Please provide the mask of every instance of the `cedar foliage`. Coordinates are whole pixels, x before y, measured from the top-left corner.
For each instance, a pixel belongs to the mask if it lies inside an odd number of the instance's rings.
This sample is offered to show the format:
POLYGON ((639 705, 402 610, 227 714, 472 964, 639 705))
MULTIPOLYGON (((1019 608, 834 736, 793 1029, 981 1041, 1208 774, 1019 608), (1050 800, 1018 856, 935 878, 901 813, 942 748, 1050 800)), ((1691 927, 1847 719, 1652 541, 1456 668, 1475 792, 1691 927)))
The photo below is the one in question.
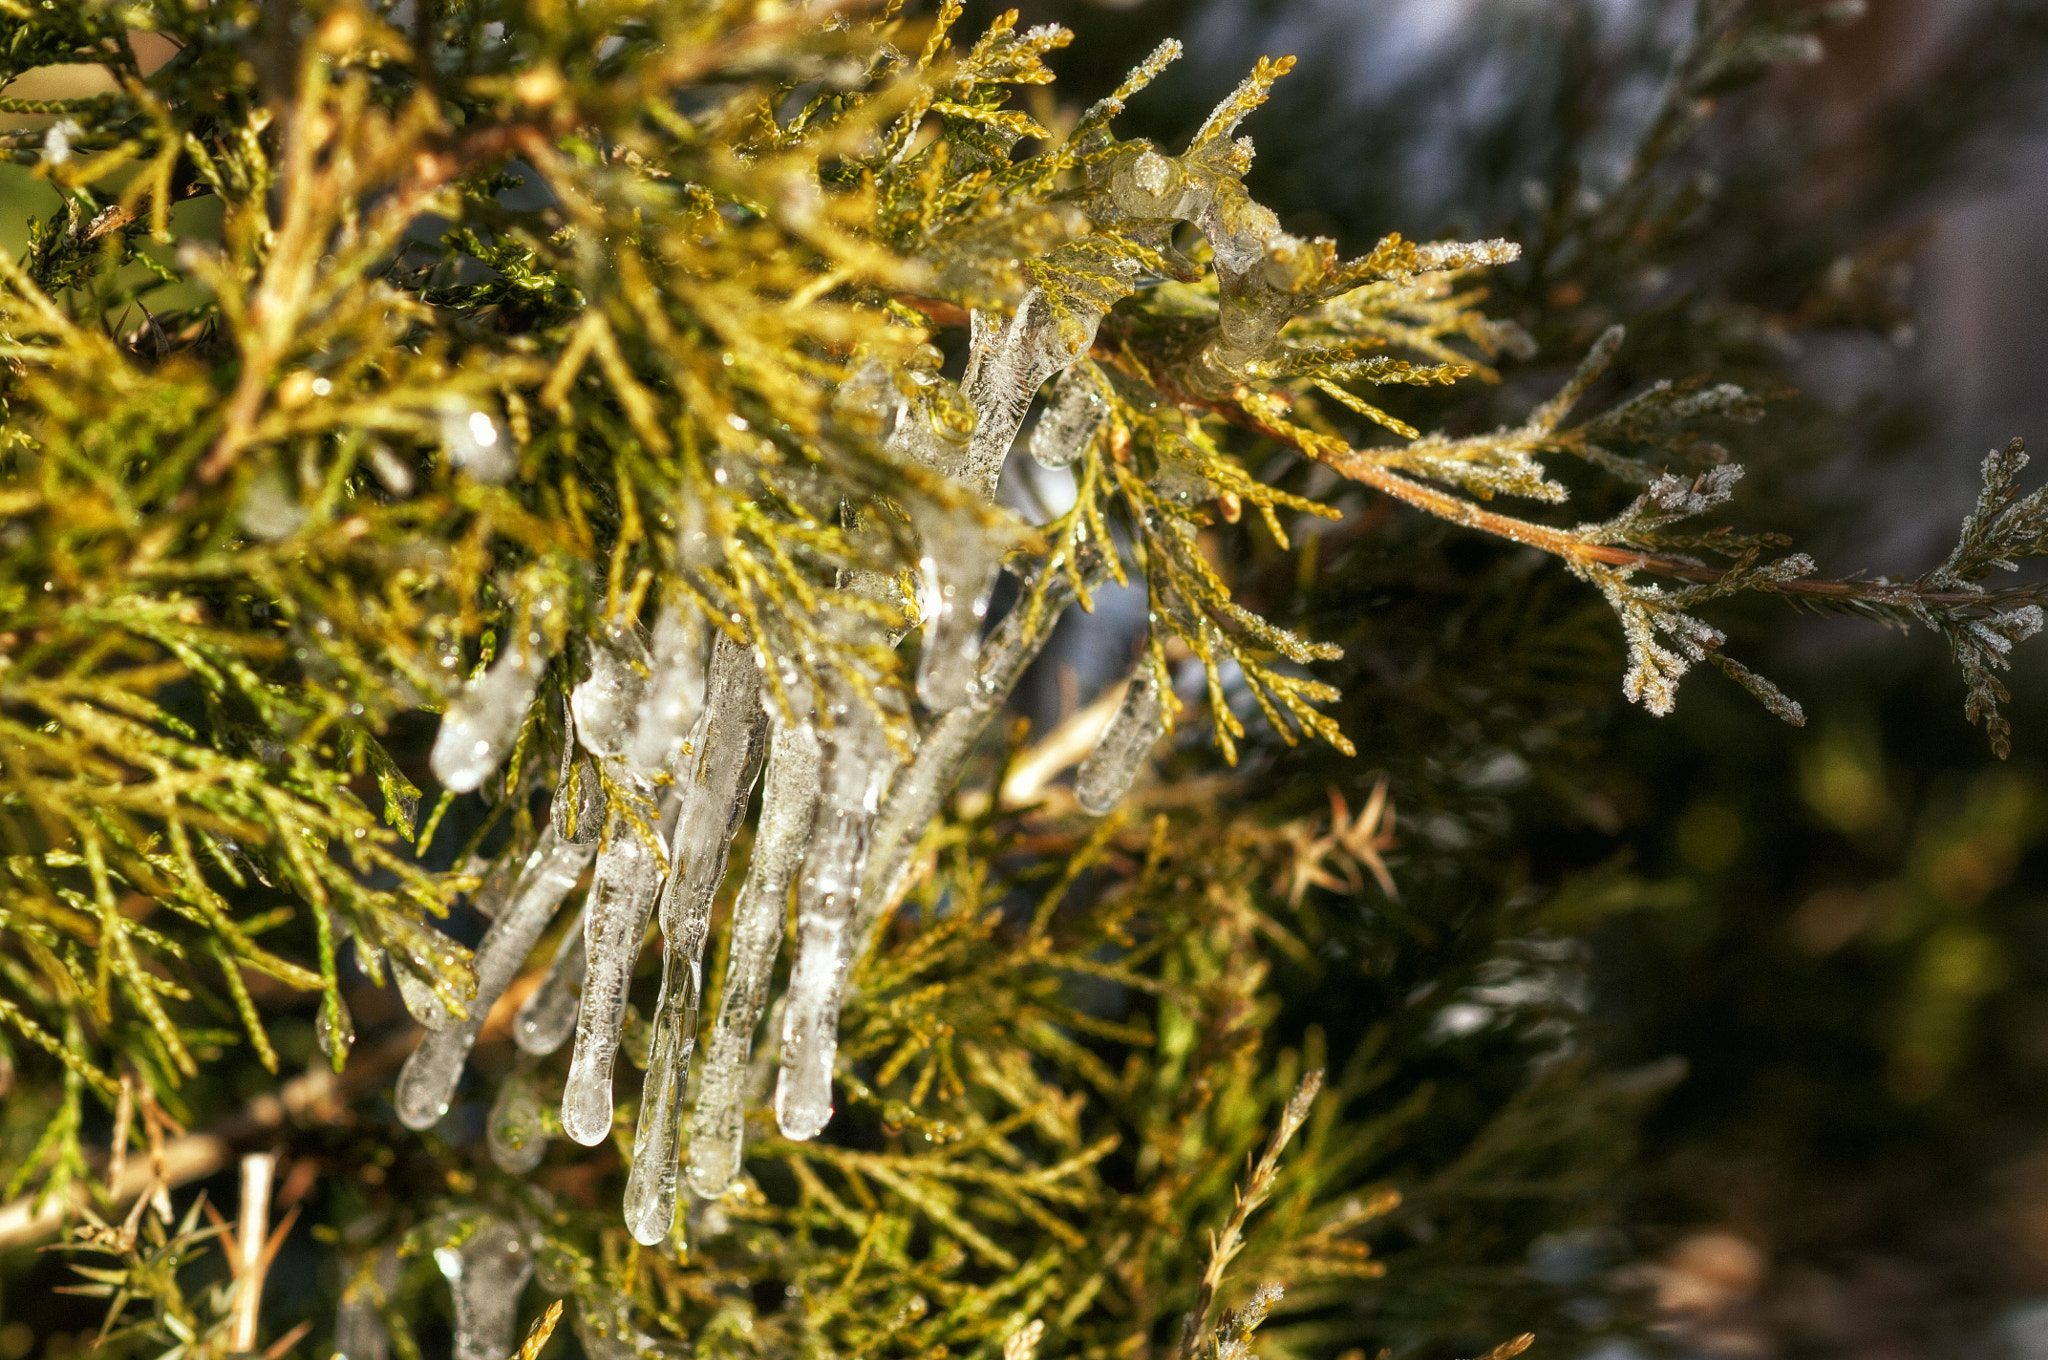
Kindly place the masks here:
MULTIPOLYGON (((341 1348, 424 1353, 414 1321, 475 1244, 515 1239, 591 1354, 722 1352, 1245 1354, 1306 1354, 1507 1329, 1490 1300, 1505 1198, 1547 1225, 1600 1216, 1633 1115, 1669 1074, 1599 1075, 1570 1054, 1567 994, 1569 900, 1508 922, 1422 847, 1389 870, 1398 816, 1386 802, 1230 818, 1231 796, 1304 735, 1351 752, 1327 673, 1340 649, 1288 624, 1293 542, 1324 517, 1307 569, 1349 588, 1398 588, 1429 552, 1343 573, 1372 520, 1327 505, 1350 482, 1430 517, 1560 558, 1619 618, 1626 697, 1664 714, 1688 668, 1708 661, 1793 722, 1799 705, 1735 659, 1696 611, 1741 591, 1934 628, 1962 664, 1969 712, 2004 749, 1997 669, 2041 620, 2038 590, 1982 582, 2048 538, 2048 498, 2021 490, 2018 446, 1986 461, 1984 495, 1949 560, 1916 578, 1824 581, 1776 538, 1704 526, 1741 474, 1713 436, 1761 414, 1744 389, 1691 374, 1585 410, 1626 334, 1602 330, 1561 387, 1484 434, 1428 425, 1430 387, 1491 383, 1531 354, 1530 328, 1488 313, 1485 276, 1518 258, 1512 244, 1382 242, 1356 259, 1286 231, 1243 187, 1253 150, 1236 132, 1291 63, 1263 59, 1178 154, 1116 134, 1115 119, 1178 50, 1164 45, 1111 95, 1056 131, 1011 102, 1068 38, 1056 27, 957 34, 958 7, 932 14, 704 4, 183 7, 2 3, 14 21, 6 68, 103 63, 116 93, 5 106, 42 121, 5 137, 64 203, 0 269, 7 575, 0 587, 0 798, 5 798, 9 1195, 72 1208, 85 1278, 113 1302, 109 1333, 156 1354, 232 1350, 234 1290, 190 1265, 223 1230, 167 1200, 166 1149, 187 1129, 234 1120, 233 1054, 328 1063, 242 1140, 286 1136, 300 1165, 378 1169, 313 1197, 338 1262, 341 1348), (414 1140, 374 1100, 410 1039, 369 979, 444 1022, 476 998, 472 953, 440 926, 548 833, 547 791, 588 777, 607 839, 644 834, 661 799, 579 757, 565 702, 609 643, 667 609, 768 657, 769 702, 786 716, 839 685, 905 761, 881 811, 827 1137, 787 1139, 758 1111, 739 1189, 689 1206, 667 1244, 641 1248, 618 1225, 620 1171, 636 1140, 628 1107, 609 1151, 556 1150, 528 1177, 476 1155, 557 1135, 554 1063, 513 1059, 482 1131, 459 1116, 414 1140), (1174 780, 1092 825, 1062 789, 1004 793, 1046 748, 981 734, 1016 675, 982 697, 962 741, 915 681, 947 606, 916 578, 954 537, 1005 562, 1022 651, 1112 580, 1140 581, 1154 622, 1134 679, 1218 753, 1177 745, 1174 780), (1064 370, 1047 403, 1095 409, 1072 448, 1073 504, 1034 523, 987 500, 1035 380, 1006 395, 976 380, 1011 335, 1064 370), (528 683, 477 793, 428 790, 420 715, 478 705, 511 662, 528 683), (1412 1145, 1444 1103, 1429 1075, 1450 998, 1512 1013, 1449 1154, 1412 1145), (1416 1242, 1453 1223, 1443 1255, 1412 1247, 1417 1304, 1353 1308, 1401 1186, 1416 1242), (1369 1023, 1285 1006, 1289 986, 1343 991, 1357 968, 1385 994, 1369 1023), (1574 500, 1580 463, 1622 496, 1577 524, 1491 505, 1574 500), (179 55, 145 78, 127 34, 169 36, 179 55), (355 1051, 356 1007, 397 1036, 355 1051), (217 232, 182 229, 198 200, 218 205, 217 232), (1009 422, 991 466, 974 436, 1009 422), (1432 893, 1469 902, 1431 920, 1432 893)), ((1710 7, 1625 185, 1559 254, 1605 269, 1686 202, 1655 170, 1695 130, 1702 99, 1793 56, 1825 11, 1710 7)), ((708 1017, 732 937, 722 912, 709 953, 708 1017)))

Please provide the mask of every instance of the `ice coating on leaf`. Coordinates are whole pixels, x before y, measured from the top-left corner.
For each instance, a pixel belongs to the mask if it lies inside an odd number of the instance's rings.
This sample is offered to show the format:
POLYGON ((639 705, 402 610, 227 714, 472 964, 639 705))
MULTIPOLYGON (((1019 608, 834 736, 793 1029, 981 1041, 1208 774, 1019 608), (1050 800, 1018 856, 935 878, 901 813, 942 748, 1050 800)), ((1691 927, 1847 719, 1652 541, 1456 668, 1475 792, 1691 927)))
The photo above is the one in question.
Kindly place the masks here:
POLYGON ((682 1101, 697 1030, 698 1010, 697 968, 678 959, 673 949, 665 951, 660 1000, 651 1028, 651 1039, 631 1164, 623 1202, 624 1219, 631 1235, 643 1245, 654 1246, 667 1238, 674 1226, 678 1183, 682 1101))
POLYGON ((430 759, 431 768, 444 787, 457 794, 475 791, 505 760, 534 701, 538 679, 546 657, 516 640, 454 699, 443 716, 430 759))
POLYGON ((1105 416, 1107 406, 1093 377, 1081 368, 1069 368, 1060 375, 1031 435, 1028 448, 1034 460, 1044 467, 1056 469, 1069 466, 1080 458, 1105 416))
POLYGON ((383 920, 391 970, 406 1009, 417 1021, 431 1030, 443 1029, 463 1018, 469 1011, 468 997, 474 992, 473 960, 469 951, 425 923, 394 915, 383 920))
POLYGON ((324 997, 315 1017, 314 1034, 316 1047, 325 1056, 331 1059, 345 1060, 355 1041, 352 1017, 345 1003, 337 993, 330 993, 324 997))
POLYGON ((579 909, 576 920, 560 941, 541 982, 524 1001, 514 1019, 512 1033, 516 1045, 526 1053, 540 1057, 553 1052, 567 1040, 575 1024, 585 972, 585 910, 579 909))
POLYGON ((764 780, 762 806, 747 877, 735 904, 727 971, 689 1130, 688 1176, 692 1189, 708 1198, 724 1193, 740 1169, 744 1128, 745 1085, 753 1038, 764 1010, 775 959, 781 941, 790 888, 806 848, 818 799, 821 756, 819 736, 812 722, 786 720, 779 710, 772 710, 773 730, 764 780))
MULTIPOLYGON (((962 381, 962 391, 978 417, 969 446, 964 480, 984 501, 992 499, 1003 465, 1033 396, 1049 377, 1072 364, 1088 344, 1070 345, 1046 296, 1035 287, 1027 291, 1011 317, 998 324, 981 313, 973 313, 968 367, 962 381)), ((1092 341, 1093 317, 1085 341, 1092 341)))
POLYGON ((661 882, 662 863, 655 847, 641 829, 614 816, 607 824, 584 916, 586 967, 570 1068, 562 1096, 562 1122, 567 1136, 586 1147, 601 1143, 611 1130, 613 1104, 612 1075, 623 1026, 633 966, 641 949, 661 882))
POLYGON ((851 959, 852 927, 883 789, 897 765, 879 718, 845 678, 833 672, 826 679, 830 725, 824 732, 819 798, 798 890, 795 952, 785 1004, 780 1073, 775 1100, 778 1123, 785 1136, 801 1140, 816 1136, 830 1118, 838 1020, 851 959))
POLYGON ((576 720, 571 706, 565 702, 563 747, 557 782, 551 801, 551 821, 563 837, 574 842, 594 842, 602 828, 604 804, 600 782, 593 762, 579 745, 576 720))
POLYGON ((507 900, 476 952, 476 994, 465 1020, 428 1032, 402 1069, 396 1089, 396 1105, 401 1121, 414 1130, 429 1128, 445 1114, 471 1048, 492 1006, 509 986, 566 895, 573 888, 597 847, 568 841, 551 825, 528 856, 507 900))
POLYGON ((1082 810, 1099 816, 1113 809, 1127 794, 1145 760, 1166 729, 1165 713, 1155 671, 1148 659, 1141 659, 1126 687, 1121 703, 1081 766, 1076 780, 1076 798, 1082 810))
POLYGON ((493 1163, 508 1174, 524 1175, 538 1166, 545 1156, 547 1140, 544 1108, 527 1073, 520 1071, 509 1075, 501 1084, 487 1123, 487 1145, 493 1163))
POLYGON ((453 1360, 505 1360, 512 1352, 519 1297, 533 1271, 533 1261, 523 1233, 509 1222, 489 1221, 464 1243, 437 1249, 433 1257, 450 1284, 456 1310, 453 1360))

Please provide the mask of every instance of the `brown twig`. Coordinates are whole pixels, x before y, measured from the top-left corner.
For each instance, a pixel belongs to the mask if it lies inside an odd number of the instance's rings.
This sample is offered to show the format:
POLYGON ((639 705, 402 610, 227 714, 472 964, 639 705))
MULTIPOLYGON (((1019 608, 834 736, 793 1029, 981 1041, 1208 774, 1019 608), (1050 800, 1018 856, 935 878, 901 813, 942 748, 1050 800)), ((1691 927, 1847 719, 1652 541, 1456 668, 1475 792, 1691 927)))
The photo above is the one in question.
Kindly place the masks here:
POLYGON ((1194 1360, 1205 1334, 1219 1288, 1230 1263, 1243 1247, 1242 1232, 1251 1214, 1269 1197, 1282 1151, 1305 1120, 1323 1084, 1324 1072, 1319 1068, 1308 1073, 1286 1105, 1264 1151, 1251 1172, 1221 1233, 1213 1238, 1210 1259, 1202 1277, 1195 1306, 1185 1318, 1177 1360, 1194 1360))

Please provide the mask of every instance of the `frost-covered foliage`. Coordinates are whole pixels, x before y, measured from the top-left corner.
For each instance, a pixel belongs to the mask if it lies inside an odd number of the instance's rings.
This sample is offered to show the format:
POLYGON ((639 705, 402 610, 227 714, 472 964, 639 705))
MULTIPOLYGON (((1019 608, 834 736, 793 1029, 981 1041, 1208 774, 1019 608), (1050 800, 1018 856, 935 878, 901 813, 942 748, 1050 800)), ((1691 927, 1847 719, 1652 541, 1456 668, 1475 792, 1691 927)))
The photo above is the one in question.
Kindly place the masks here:
MULTIPOLYGON (((318 992, 320 1049, 346 1074, 354 1038, 341 965, 393 989, 426 1032, 396 1078, 397 1117, 420 1132, 440 1126, 480 1034, 508 1027, 523 1056, 490 1115, 491 1194, 466 1194, 364 1257, 343 1320, 379 1356, 416 1257, 455 1286, 458 1355, 504 1354, 527 1276, 578 1300, 576 1326, 593 1356, 658 1349, 657 1329, 764 1350, 1000 1347, 1030 1324, 1073 1353, 1115 1350, 1191 1307, 1180 1353, 1244 1354, 1277 1293, 1210 1323, 1213 1292, 1306 1107, 1254 1063, 1260 938, 1282 939, 1258 837, 1191 849, 1170 826, 1081 828, 1008 882, 939 813, 1063 611, 1134 579, 1150 599, 1147 642, 1076 776, 1077 808, 1112 815, 1163 735, 1199 721, 1234 762, 1246 694, 1275 734, 1351 750, 1314 668, 1339 654, 1239 604, 1212 541, 1251 510, 1276 543, 1330 508, 1280 482, 1303 459, 1442 520, 1553 553, 1614 605, 1631 652, 1623 692, 1661 714, 1690 664, 1710 660, 1794 722, 1799 706, 1735 661, 1695 607, 1742 590, 1917 619, 1947 634, 1997 742, 1995 665, 2042 619, 2032 593, 1982 590, 1990 566, 2044 549, 2041 494, 2014 502, 2018 452, 1987 465, 1987 496, 1953 560, 1916 582, 1813 582, 1810 560, 1691 522, 1726 501, 1738 475, 1688 424, 1757 413, 1737 387, 1675 382, 1568 425, 1623 338, 1609 331, 1566 387, 1515 427, 1426 434, 1401 414, 1406 389, 1490 381, 1530 340, 1484 312, 1483 274, 1517 260, 1512 242, 1382 242, 1358 259, 1290 232, 1244 188, 1254 148, 1238 131, 1292 61, 1263 59, 1178 152, 1117 136, 1115 118, 1179 52, 1166 42, 1112 94, 1055 131, 1012 103, 1069 35, 1005 19, 963 44, 959 12, 641 0, 280 7, 0 3, 15 22, 5 69, 95 61, 117 75, 113 94, 8 108, 58 121, 3 136, 65 199, 20 260, 1 257, 0 795, 8 816, 5 1024, 65 1072, 59 1110, 12 1180, 62 1203, 87 1179, 86 1102, 145 1110, 140 1139, 174 1127, 183 1087, 241 1037, 275 1071, 262 996, 318 992), (556 1137, 628 1150, 623 1241, 524 1181, 556 1137), (1487 509, 1495 497, 1568 501, 1555 461, 1577 460, 1642 491, 1619 516, 1570 528, 1487 509), (1028 454, 1074 482, 1069 508, 1032 523, 994 498, 1033 409, 1028 454), (722 1289, 782 1272, 806 1303, 773 1321, 720 1302, 722 1289), (429 815, 391 734, 436 712, 429 815), (1148 998, 1150 1018, 1105 1020, 1063 994, 1084 977, 1148 998), (644 1020, 630 994, 651 926, 661 938, 660 991, 644 1020), (918 1152, 826 1138, 837 1105, 918 1152), (1122 886, 1063 914, 1065 892, 1110 856, 1122 886), (1283 1132, 1232 1211, 1234 1162, 1275 1123, 1283 1132), (472 951, 431 923, 463 901, 491 923, 472 951), (1206 1214, 1224 1230, 1207 1265, 1174 1232, 1206 1214), (145 78, 129 33, 160 33, 178 55, 145 78), (614 1099, 619 1054, 646 1073, 636 1102, 614 1099), (313 947, 294 956, 263 937, 304 919, 313 947), (184 227, 198 199, 218 207, 217 232, 184 227)), ((1378 1269, 1351 1233, 1390 1205, 1361 1197, 1375 1125, 1318 1123, 1261 1269, 1290 1281, 1289 1308, 1378 1269)), ((175 1311, 176 1281, 134 1258, 120 1287, 175 1311)), ((147 1255, 137 1218, 102 1243, 147 1255)), ((1364 1064, 1331 1082, 1339 1100, 1371 1086, 1364 1064)))

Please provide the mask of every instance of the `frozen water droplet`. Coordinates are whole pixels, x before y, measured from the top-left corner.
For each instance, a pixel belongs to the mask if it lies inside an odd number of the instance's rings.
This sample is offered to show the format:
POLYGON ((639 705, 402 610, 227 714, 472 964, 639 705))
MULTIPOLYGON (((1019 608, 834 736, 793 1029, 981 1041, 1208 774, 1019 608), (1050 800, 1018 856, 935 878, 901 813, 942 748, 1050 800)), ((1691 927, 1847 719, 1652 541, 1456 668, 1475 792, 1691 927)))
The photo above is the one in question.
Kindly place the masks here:
POLYGON ((325 995, 315 1017, 315 1043, 320 1052, 331 1059, 338 1057, 345 1060, 355 1040, 352 1018, 346 1005, 337 992, 325 995))
POLYGON ((463 1244, 438 1248, 433 1256, 450 1284, 455 1306, 454 1360, 505 1360, 512 1352, 519 1297, 533 1270, 533 1262, 523 1234, 513 1224, 495 1220, 487 1222, 463 1244))
POLYGON ((1081 766, 1076 780, 1076 799, 1082 809, 1097 816, 1109 812, 1126 796, 1145 760, 1166 729, 1165 712, 1151 661, 1142 658, 1127 685, 1123 700, 1081 766))

